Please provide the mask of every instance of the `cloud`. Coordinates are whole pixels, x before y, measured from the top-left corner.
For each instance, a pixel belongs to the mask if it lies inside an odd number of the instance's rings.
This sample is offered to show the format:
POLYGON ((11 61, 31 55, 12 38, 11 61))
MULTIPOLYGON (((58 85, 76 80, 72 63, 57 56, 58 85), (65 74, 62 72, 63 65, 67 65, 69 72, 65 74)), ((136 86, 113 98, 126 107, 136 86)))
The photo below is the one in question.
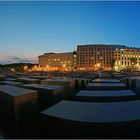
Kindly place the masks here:
POLYGON ((0 56, 0 64, 5 64, 18 63, 37 63, 37 59, 33 58, 29 58, 16 56, 0 56))

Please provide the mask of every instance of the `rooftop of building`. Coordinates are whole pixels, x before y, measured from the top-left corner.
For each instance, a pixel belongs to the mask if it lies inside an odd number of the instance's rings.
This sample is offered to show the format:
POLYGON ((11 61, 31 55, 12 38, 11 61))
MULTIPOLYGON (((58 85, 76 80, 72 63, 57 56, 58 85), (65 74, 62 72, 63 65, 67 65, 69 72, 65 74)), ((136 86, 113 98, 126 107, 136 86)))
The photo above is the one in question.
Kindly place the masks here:
POLYGON ((44 55, 53 55, 51 54, 62 55, 73 54, 73 52, 63 52, 57 53, 47 52, 49 53, 44 53, 44 55))
POLYGON ((44 53, 44 54, 39 56, 39 57, 43 56, 42 57, 45 55, 64 55, 73 54, 73 52, 61 52, 59 53, 49 52, 48 53, 44 53))
POLYGON ((82 47, 89 46, 100 46, 98 47, 103 46, 111 46, 117 48, 115 47, 119 48, 123 48, 121 47, 125 48, 126 46, 125 45, 121 45, 111 44, 85 44, 83 45, 77 45, 77 47, 81 47, 84 46, 82 47))

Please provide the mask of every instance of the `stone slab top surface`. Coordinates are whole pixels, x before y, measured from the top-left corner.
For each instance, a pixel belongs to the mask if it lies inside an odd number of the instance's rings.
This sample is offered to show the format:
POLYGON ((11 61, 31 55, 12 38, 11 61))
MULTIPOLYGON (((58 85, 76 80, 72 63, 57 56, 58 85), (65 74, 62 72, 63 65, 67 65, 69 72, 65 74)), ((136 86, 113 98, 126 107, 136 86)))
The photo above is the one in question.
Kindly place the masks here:
POLYGON ((129 90, 119 90, 105 91, 92 91, 88 90, 90 91, 86 90, 82 90, 76 94, 76 96, 80 96, 93 97, 109 97, 124 96, 132 96, 136 95, 133 91, 129 90))
POLYGON ((100 86, 98 87, 102 86, 111 87, 124 86, 125 88, 125 84, 123 83, 88 83, 87 86, 96 86, 94 87, 100 86))
POLYGON ((52 82, 69 82, 73 79, 65 79, 59 78, 61 79, 58 78, 56 79, 46 79, 41 81, 52 82))
POLYGON ((139 76, 135 76, 133 77, 129 77, 130 81, 131 80, 135 79, 133 80, 137 79, 135 80, 140 80, 140 77, 139 76))
POLYGON ((86 78, 80 78, 83 80, 90 80, 92 79, 86 78))
POLYGON ((21 82, 9 81, 4 81, 1 83, 5 84, 16 85, 21 85, 22 83, 21 82))
POLYGON ((125 76, 127 75, 119 74, 115 74, 115 76, 125 76))
POLYGON ((22 77, 18 78, 19 80, 32 81, 39 81, 39 79, 32 78, 26 77, 22 77))
POLYGON ((92 80, 92 82, 96 82, 99 83, 97 82, 102 83, 120 83, 120 81, 115 79, 94 79, 96 80, 92 80))
POLYGON ((16 79, 12 78, 5 78, 5 80, 10 81, 16 81, 16 79))
POLYGON ((78 80, 82 80, 82 78, 73 78, 71 79, 78 80))
POLYGON ((46 76, 29 76, 29 78, 38 78, 36 79, 40 78, 44 78, 43 79, 48 77, 46 76))
POLYGON ((0 73, 0 77, 5 77, 5 75, 1 75, 0 73))
POLYGON ((12 96, 18 96, 27 94, 32 93, 36 93, 36 91, 22 88, 16 87, 9 85, 0 85, 0 92, 5 92, 3 93, 8 94, 12 96))
POLYGON ((26 85, 22 85, 26 87, 31 87, 35 88, 44 89, 52 90, 53 89, 63 88, 63 86, 51 85, 47 85, 33 84, 24 84, 26 85))
POLYGON ((50 108, 43 111, 42 114, 58 118, 74 121, 96 123, 100 123, 119 122, 124 122, 136 120, 140 120, 140 110, 139 108, 140 104, 140 100, 130 101, 117 102, 101 103, 82 102, 70 101, 63 100, 51 107, 50 108))

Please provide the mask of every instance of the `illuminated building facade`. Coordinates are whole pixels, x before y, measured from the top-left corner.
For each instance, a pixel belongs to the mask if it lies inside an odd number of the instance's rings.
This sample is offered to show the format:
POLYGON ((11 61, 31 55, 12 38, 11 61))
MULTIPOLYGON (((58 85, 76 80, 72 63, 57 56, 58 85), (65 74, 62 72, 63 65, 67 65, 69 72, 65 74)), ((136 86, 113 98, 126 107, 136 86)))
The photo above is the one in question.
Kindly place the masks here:
POLYGON ((134 66, 140 69, 140 49, 134 48, 130 48, 123 45, 112 45, 96 44, 93 44, 89 45, 78 45, 77 47, 77 51, 65 53, 45 53, 37 58, 39 58, 39 70, 50 71, 56 70, 60 71, 87 70, 112 70, 110 69, 118 70, 118 71, 122 69, 134 66))
POLYGON ((133 66, 137 67, 139 70, 140 64, 140 50, 135 48, 119 48, 121 49, 116 48, 114 52, 115 68, 115 70, 120 70, 124 68, 129 68, 129 67, 131 68, 133 66))
POLYGON ((69 52, 65 53, 43 53, 45 54, 38 57, 39 59, 39 63, 40 67, 41 67, 46 71, 56 71, 54 70, 58 71, 56 70, 61 71, 68 71, 72 70, 73 66, 73 52, 69 52))
POLYGON ((81 45, 77 46, 77 69, 80 70, 96 70, 98 69, 107 70, 111 69, 111 63, 114 57, 114 52, 115 48, 119 48, 123 46, 121 45, 109 45, 99 44, 96 44, 92 45, 81 45))

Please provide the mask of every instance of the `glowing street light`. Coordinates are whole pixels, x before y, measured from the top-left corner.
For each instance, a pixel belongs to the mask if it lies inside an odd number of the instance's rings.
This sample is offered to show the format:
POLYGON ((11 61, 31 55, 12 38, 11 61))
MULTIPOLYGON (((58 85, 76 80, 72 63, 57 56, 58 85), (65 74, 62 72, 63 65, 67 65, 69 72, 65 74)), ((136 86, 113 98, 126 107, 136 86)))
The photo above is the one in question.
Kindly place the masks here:
POLYGON ((28 67, 29 66, 24 66, 24 70, 27 71, 28 67))

